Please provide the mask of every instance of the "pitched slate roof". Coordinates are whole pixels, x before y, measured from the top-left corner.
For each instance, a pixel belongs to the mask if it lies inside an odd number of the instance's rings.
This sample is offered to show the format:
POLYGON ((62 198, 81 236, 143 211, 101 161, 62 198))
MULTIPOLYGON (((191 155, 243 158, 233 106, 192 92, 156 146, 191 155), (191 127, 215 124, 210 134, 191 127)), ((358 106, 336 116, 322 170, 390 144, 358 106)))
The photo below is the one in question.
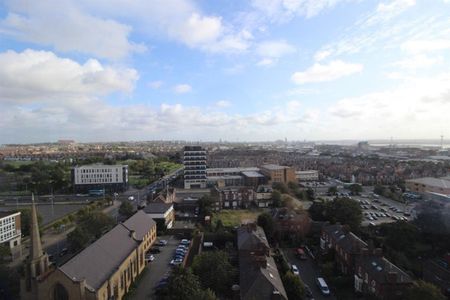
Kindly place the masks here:
POLYGON ((170 207, 174 204, 168 203, 152 203, 154 202, 147 204, 147 206, 143 209, 147 214, 158 213, 165 213, 168 209, 169 211, 170 207))
POLYGON ((287 295, 282 282, 274 260, 271 256, 261 255, 251 255, 251 250, 260 250, 262 246, 269 248, 267 239, 262 228, 253 224, 242 225, 237 231, 238 239, 239 260, 240 278, 240 289, 241 299, 245 300, 256 299, 271 299, 277 292, 279 296, 275 299, 287 299, 287 295))
POLYGON ((153 219, 143 212, 139 211, 125 222, 116 226, 111 230, 59 268, 62 271, 73 280, 86 280, 86 284, 92 289, 96 290, 102 286, 130 254, 139 244, 137 240, 140 240, 151 227, 155 225, 153 219), (136 235, 136 241, 132 236, 132 230, 134 230, 136 235))
POLYGON ((396 283, 411 283, 412 279, 402 270, 393 264, 385 258, 381 256, 373 255, 361 255, 356 258, 356 265, 362 267, 362 271, 363 273, 367 272, 369 275, 369 277, 380 283, 388 283, 388 274, 392 272, 397 274, 396 283))
POLYGON ((337 244, 348 253, 353 252, 359 250, 368 246, 368 245, 357 236, 349 231, 344 229, 342 225, 336 224, 335 225, 325 226, 323 230, 328 233, 328 234, 335 242, 337 244))

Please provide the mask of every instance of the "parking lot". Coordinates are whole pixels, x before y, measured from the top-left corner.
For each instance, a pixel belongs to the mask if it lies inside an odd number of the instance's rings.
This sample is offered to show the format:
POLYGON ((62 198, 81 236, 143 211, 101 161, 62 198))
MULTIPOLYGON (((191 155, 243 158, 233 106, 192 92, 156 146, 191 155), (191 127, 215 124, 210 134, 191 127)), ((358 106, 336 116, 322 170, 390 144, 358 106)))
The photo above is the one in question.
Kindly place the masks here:
POLYGON ((170 262, 173 259, 174 251, 180 243, 180 240, 172 236, 161 236, 157 238, 160 240, 166 240, 168 241, 167 245, 163 247, 159 247, 161 252, 157 254, 152 254, 156 257, 154 261, 149 263, 146 267, 147 268, 146 272, 141 279, 135 293, 132 297, 132 299, 137 300, 143 300, 154 299, 154 288, 159 281, 164 277, 170 274, 171 269, 170 262))
POLYGON ((407 205, 385 198, 381 196, 375 196, 368 194, 363 194, 359 196, 352 196, 353 199, 359 202, 361 207, 363 211, 363 219, 362 226, 374 225, 378 225, 382 223, 394 222, 402 220, 405 221, 410 221, 412 218, 411 213, 412 205, 407 205))
POLYGON ((304 283, 309 286, 313 296, 313 299, 318 300, 322 299, 323 300, 327 300, 337 299, 333 295, 333 291, 331 291, 331 295, 327 296, 322 294, 317 286, 315 281, 317 277, 321 277, 319 268, 315 262, 308 255, 305 260, 301 260, 295 256, 294 251, 296 249, 288 248, 282 250, 286 256, 290 264, 290 265, 294 264, 298 267, 299 271, 299 275, 304 283))

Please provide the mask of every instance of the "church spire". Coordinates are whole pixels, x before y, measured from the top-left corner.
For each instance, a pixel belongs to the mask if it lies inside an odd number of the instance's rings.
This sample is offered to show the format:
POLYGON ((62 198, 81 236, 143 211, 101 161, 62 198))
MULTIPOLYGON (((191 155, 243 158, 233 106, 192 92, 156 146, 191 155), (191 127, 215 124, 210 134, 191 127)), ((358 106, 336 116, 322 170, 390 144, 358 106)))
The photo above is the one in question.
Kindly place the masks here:
POLYGON ((30 229, 31 236, 30 237, 31 241, 30 258, 32 260, 36 260, 40 258, 43 254, 40 236, 39 230, 39 226, 38 221, 36 209, 34 198, 34 194, 32 194, 31 218, 30 229))

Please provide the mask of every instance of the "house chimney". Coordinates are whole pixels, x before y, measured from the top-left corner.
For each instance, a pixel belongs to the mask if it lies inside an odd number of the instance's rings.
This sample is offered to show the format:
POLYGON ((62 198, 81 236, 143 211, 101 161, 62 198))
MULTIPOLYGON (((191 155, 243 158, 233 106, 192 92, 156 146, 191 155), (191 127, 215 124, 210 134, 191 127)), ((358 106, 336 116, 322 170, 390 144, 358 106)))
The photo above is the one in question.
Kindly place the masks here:
POLYGON ((396 283, 397 281, 397 275, 399 275, 395 272, 388 272, 387 277, 387 281, 390 283, 396 283))
POLYGON ((345 232, 343 233, 347 235, 350 231, 350 227, 347 225, 343 225, 342 227, 342 231, 345 232))
POLYGON ((375 248, 373 251, 373 255, 378 257, 382 257, 383 255, 382 249, 380 248, 375 248))

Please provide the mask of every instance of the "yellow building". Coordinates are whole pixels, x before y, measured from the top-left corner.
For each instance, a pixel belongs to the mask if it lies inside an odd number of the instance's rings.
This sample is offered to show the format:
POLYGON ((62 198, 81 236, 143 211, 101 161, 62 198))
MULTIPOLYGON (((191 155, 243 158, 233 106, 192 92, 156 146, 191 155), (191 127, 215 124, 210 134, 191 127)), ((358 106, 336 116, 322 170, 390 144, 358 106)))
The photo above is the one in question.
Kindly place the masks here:
MULTIPOLYGON (((133 282, 145 267, 145 254, 156 239, 156 224, 153 219, 142 211, 138 212, 123 223, 119 224, 99 239, 61 266, 56 268, 50 267, 48 263, 48 256, 42 252, 38 230, 31 235, 32 242, 30 259, 27 263, 26 276, 21 285, 21 299, 61 300, 104 300, 111 299, 120 300, 127 292, 133 282)), ((37 219, 34 223, 35 209, 33 204, 32 213, 33 223, 32 227, 37 228, 37 219)))
POLYGON ((296 182, 296 176, 295 171, 292 167, 276 165, 272 164, 268 164, 260 167, 260 172, 270 179, 270 183, 283 183, 287 184, 289 182, 296 182))

